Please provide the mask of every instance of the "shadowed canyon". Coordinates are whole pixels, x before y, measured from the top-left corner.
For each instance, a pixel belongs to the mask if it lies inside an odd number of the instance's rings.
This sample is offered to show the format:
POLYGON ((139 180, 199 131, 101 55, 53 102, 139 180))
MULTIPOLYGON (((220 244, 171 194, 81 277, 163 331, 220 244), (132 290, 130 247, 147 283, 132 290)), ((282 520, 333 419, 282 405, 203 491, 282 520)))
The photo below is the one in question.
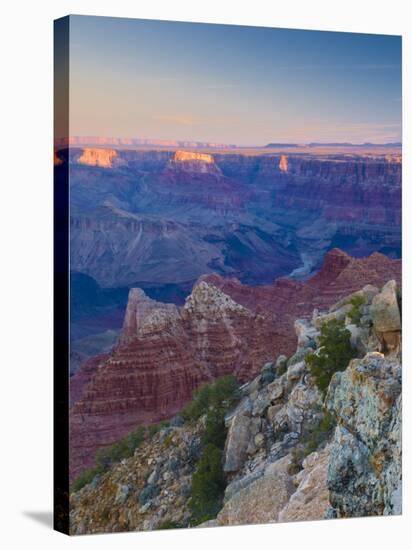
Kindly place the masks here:
POLYGON ((293 325, 296 318, 309 318, 314 308, 328 307, 341 297, 368 284, 381 286, 390 278, 400 279, 401 225, 401 155, 372 151, 272 151, 241 152, 237 149, 212 148, 200 149, 127 149, 76 146, 55 151, 56 177, 69 161, 70 184, 71 339, 71 389, 72 476, 91 464, 96 450, 120 438, 139 423, 151 423, 176 414, 201 383, 226 374, 234 374, 243 382, 253 379, 264 362, 280 354, 290 354, 297 345, 293 325))

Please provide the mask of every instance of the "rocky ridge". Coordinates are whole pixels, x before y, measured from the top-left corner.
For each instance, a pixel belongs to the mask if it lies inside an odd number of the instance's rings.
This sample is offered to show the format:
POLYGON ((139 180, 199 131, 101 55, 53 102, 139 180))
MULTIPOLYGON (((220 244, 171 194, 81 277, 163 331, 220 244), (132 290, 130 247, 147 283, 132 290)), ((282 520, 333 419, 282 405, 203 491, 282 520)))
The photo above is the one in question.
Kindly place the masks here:
MULTIPOLYGON (((311 520, 338 517, 400 514, 401 510, 401 375, 400 351, 401 333, 398 286, 392 279, 380 289, 370 284, 338 301, 329 308, 315 312, 311 318, 296 321, 297 348, 291 357, 282 356, 264 364, 259 375, 241 388, 241 400, 226 417, 227 434, 222 467, 227 479, 223 505, 216 518, 207 522, 204 526, 311 520), (305 360, 306 354, 319 351, 320 326, 331 320, 342 321, 351 334, 351 344, 358 358, 353 359, 345 370, 334 374, 325 397, 318 389, 305 360), (313 434, 328 414, 333 420, 331 428, 313 443, 313 434), (388 347, 387 333, 396 338, 398 345, 388 347), (311 435, 312 448, 306 445, 311 435), (357 304, 356 316, 351 309, 357 304)), ((177 422, 159 432, 153 439, 137 449, 134 456, 117 465, 72 496, 71 520, 73 534, 162 528, 162 525, 187 526, 190 516, 188 505, 192 475, 194 471, 203 426, 202 419, 194 425, 177 422)))

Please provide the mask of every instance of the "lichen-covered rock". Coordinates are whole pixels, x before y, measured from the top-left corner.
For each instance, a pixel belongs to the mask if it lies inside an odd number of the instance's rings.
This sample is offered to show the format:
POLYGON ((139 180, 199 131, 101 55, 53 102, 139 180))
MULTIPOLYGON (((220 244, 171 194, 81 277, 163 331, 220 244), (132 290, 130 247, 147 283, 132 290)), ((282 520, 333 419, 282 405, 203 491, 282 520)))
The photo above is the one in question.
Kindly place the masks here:
POLYGON ((400 434, 401 414, 400 396, 401 388, 401 365, 397 359, 385 358, 382 354, 371 352, 362 359, 352 360, 346 371, 337 373, 332 377, 326 400, 328 410, 336 417, 338 423, 332 444, 328 476, 328 484, 330 492, 330 501, 337 517, 352 517, 400 513, 399 499, 401 480, 401 438, 400 434))
POLYGON ((303 469, 296 475, 294 480, 297 488, 286 505, 279 513, 278 521, 283 522, 295 521, 316 520, 324 518, 327 510, 330 506, 329 499, 329 492, 327 484, 327 476, 330 453, 330 446, 328 445, 318 452, 311 453, 302 463, 303 469))
POLYGON ((295 332, 297 336, 297 344, 298 348, 305 348, 311 345, 318 333, 318 331, 308 320, 304 319, 297 319, 294 324, 295 332))
POLYGON ((280 511, 285 506, 294 490, 294 486, 291 477, 287 471, 290 461, 290 457, 286 456, 275 463, 269 465, 263 476, 236 492, 224 505, 222 509, 218 514, 217 521, 219 525, 238 525, 264 523, 276 522, 280 511))
POLYGON ((273 426, 275 433, 279 433, 287 431, 294 432, 299 434, 309 426, 313 424, 319 417, 319 411, 321 407, 322 401, 321 395, 316 386, 306 383, 302 381, 295 385, 288 396, 288 398, 284 405, 276 414, 273 421, 273 426))

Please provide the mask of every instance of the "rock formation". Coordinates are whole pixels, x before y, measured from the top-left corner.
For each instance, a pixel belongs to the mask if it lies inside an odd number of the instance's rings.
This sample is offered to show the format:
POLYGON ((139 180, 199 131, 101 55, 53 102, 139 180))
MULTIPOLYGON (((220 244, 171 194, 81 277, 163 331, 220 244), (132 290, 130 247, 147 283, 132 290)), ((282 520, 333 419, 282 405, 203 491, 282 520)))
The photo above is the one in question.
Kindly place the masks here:
MULTIPOLYGON (((258 369, 261 363, 273 355, 273 343, 276 339, 276 331, 272 320, 257 314, 238 304, 220 290, 205 282, 199 282, 180 311, 173 304, 160 304, 147 298, 140 289, 131 289, 124 326, 119 345, 105 362, 98 369, 71 410, 71 474, 76 475, 80 468, 90 464, 96 448, 109 444, 128 432, 135 426, 142 423, 149 423, 172 416, 189 400, 194 389, 201 383, 228 373, 235 373, 242 379, 250 378, 258 369)), ((89 369, 90 361, 73 377, 76 388, 82 384, 77 381, 87 379, 84 371, 89 369)))
POLYGON ((85 148, 82 153, 78 160, 78 163, 91 166, 96 166, 105 168, 109 168, 113 167, 113 163, 114 159, 118 156, 117 151, 113 149, 89 148, 85 148))
POLYGON ((286 155, 282 155, 280 156, 279 165, 279 170, 283 172, 287 172, 288 170, 288 158, 286 155))

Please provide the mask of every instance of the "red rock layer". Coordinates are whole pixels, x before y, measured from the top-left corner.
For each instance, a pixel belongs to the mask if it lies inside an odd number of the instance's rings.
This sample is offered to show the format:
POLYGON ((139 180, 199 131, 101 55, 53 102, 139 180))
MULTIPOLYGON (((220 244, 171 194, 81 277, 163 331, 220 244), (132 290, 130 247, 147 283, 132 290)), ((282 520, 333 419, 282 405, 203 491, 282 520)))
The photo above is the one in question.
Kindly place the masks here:
POLYGON ((70 403, 71 405, 80 399, 83 393, 83 389, 92 379, 96 373, 99 366, 109 359, 109 353, 102 353, 87 360, 82 363, 74 375, 70 379, 70 403))
MULTIPOLYGON (((328 307, 341 298, 361 288, 367 284, 381 286, 390 279, 395 278, 400 285, 402 271, 401 260, 391 259, 381 253, 375 253, 365 258, 354 258, 339 249, 334 248, 327 253, 320 271, 306 282, 296 281, 283 278, 277 279, 273 284, 254 287, 244 285, 236 279, 230 278, 224 278, 216 274, 206 275, 200 279, 211 283, 229 295, 237 302, 254 311, 272 312, 280 321, 286 317, 292 317, 293 321, 299 317, 310 317, 315 307, 322 308, 328 307)), ((292 330, 292 337, 295 337, 292 330)))
POLYGON ((242 382, 252 379, 265 361, 275 359, 281 352, 290 355, 296 347, 296 338, 293 326, 294 320, 299 317, 309 317, 315 307, 325 308, 344 296, 368 284, 382 285, 389 279, 394 278, 401 282, 401 260, 392 260, 380 254, 372 254, 369 258, 355 259, 335 248, 329 252, 319 273, 306 282, 279 279, 271 285, 249 287, 234 279, 225 279, 217 275, 204 276, 197 283, 182 309, 150 300, 138 288, 131 291, 122 337, 119 346, 106 361, 87 362, 77 375, 90 380, 83 388, 80 397, 71 409, 70 424, 71 465, 70 472, 72 478, 92 462, 96 450, 113 442, 126 434, 139 424, 155 422, 173 416, 190 398, 193 391, 200 383, 225 374, 235 373, 242 382))

